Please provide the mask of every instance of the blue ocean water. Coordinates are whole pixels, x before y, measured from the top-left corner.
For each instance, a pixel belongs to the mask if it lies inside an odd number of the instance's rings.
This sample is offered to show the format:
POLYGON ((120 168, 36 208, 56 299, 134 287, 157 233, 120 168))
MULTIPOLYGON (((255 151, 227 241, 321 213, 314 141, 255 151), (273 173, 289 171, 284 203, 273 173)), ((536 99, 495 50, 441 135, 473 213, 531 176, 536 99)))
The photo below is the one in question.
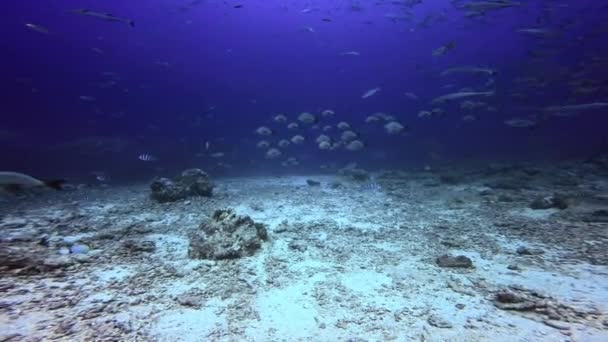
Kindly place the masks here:
POLYGON ((0 341, 608 341, 608 26, 606 1, 529 0, 21 0, 3 2, 0 107, 0 341))
POLYGON ((589 156, 606 149, 605 106, 558 115, 545 108, 607 101, 606 68, 606 5, 597 1, 344 1, 159 1, 133 2, 109 1, 55 1, 43 5, 38 1, 26 0, 4 5, 2 75, 2 168, 39 175, 77 178, 101 171, 115 179, 135 179, 195 166, 221 174, 318 171, 320 165, 356 161, 371 168, 410 166, 418 169, 434 163, 498 160, 553 160, 589 156), (313 142, 321 132, 303 124, 298 131, 307 143, 288 149, 278 160, 267 160, 255 144, 261 139, 253 132, 262 124, 276 131, 271 143, 290 138, 295 134, 271 119, 282 112, 293 122, 302 111, 318 115, 320 127, 347 121, 366 147, 354 153, 341 148, 323 152, 313 142), (387 136, 381 125, 365 124, 365 117, 377 112, 390 114, 407 128, 402 134, 387 136), (432 104, 432 98, 462 90, 495 92, 493 96, 479 96, 432 104), (74 12, 78 7, 132 21, 135 25, 74 12), (456 72, 441 76, 446 69, 464 66, 490 68, 494 73, 456 72), (503 122, 512 118, 532 119, 535 127, 513 128, 503 122), (300 164, 288 171, 280 163, 289 157, 297 158, 300 164), (420 111, 440 108, 444 114, 418 118, 420 111), (140 154, 150 154, 159 159, 153 164, 137 159, 140 154), (482 103, 473 109, 461 109, 464 100, 482 103), (319 116, 327 108, 336 113, 329 121, 319 116), (364 100, 362 95, 373 87, 381 90, 364 100), (454 46, 439 56, 432 53, 443 46, 454 46))

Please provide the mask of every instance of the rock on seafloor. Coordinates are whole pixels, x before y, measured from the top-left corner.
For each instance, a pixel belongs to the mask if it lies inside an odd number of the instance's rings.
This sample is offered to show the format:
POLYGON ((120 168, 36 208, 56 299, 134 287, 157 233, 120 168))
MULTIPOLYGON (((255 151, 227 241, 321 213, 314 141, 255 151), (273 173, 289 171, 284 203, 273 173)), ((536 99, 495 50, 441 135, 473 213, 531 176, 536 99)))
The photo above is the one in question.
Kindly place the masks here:
POLYGON ((189 247, 188 254, 190 258, 199 259, 212 259, 216 260, 225 259, 233 259, 253 255, 257 249, 261 248, 262 242, 268 239, 266 226, 260 223, 256 223, 248 216, 240 216, 232 209, 216 210, 210 221, 202 223, 197 230, 190 234, 189 239, 189 247))
POLYGON ((472 268, 474 267, 471 259, 463 255, 455 256, 448 255, 444 255, 437 258, 436 261, 437 265, 441 267, 458 268, 472 268))
POLYGON ((162 203, 177 201, 188 197, 201 196, 208 197, 212 196, 213 188, 214 187, 208 175, 204 171, 195 168, 183 171, 180 175, 172 179, 162 177, 158 177, 152 181, 150 186, 151 190, 151 197, 155 200, 162 203))
POLYGON ((563 197, 558 195, 542 197, 537 198, 530 203, 530 208, 536 210, 541 210, 555 208, 562 210, 568 208, 568 203, 563 197))
POLYGON ((313 186, 320 186, 321 184, 320 182, 309 179, 306 180, 307 184, 307 185, 315 187, 313 186))

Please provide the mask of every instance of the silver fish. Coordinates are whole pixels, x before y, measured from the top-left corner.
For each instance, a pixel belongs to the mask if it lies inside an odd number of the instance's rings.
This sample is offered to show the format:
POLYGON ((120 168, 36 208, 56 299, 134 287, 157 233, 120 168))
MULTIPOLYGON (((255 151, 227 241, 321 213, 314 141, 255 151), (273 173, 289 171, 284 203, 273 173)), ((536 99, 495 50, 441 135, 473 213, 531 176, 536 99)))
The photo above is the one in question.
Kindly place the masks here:
POLYGON ((31 30, 39 33, 46 34, 50 34, 51 32, 46 28, 42 26, 30 23, 26 23, 25 26, 31 30))
POLYGON ((496 74, 496 70, 489 68, 480 67, 472 66, 461 66, 459 67, 455 67, 444 70, 444 71, 439 75, 444 76, 454 73, 477 73, 486 74, 490 76, 492 76, 496 74))
POLYGON ((529 119, 515 118, 511 118, 513 119, 505 120, 504 123, 505 125, 516 128, 531 128, 536 126, 538 124, 534 121, 529 119))
POLYGON ((520 6, 521 4, 520 2, 516 2, 507 0, 497 0, 493 1, 473 1, 465 4, 460 7, 472 11, 484 13, 489 10, 494 10, 506 8, 511 7, 520 6))
POLYGON ((434 104, 439 103, 441 103, 449 100, 478 96, 492 96, 496 93, 494 91, 480 92, 466 91, 464 92, 460 92, 452 93, 437 97, 430 102, 434 104))
POLYGON ((98 12, 87 9, 75 9, 71 12, 81 15, 95 17, 106 21, 110 21, 123 23, 127 24, 132 27, 135 27, 135 24, 133 20, 128 19, 115 16, 109 13, 102 12, 98 12))
POLYGON ((440 56, 444 55, 449 51, 455 48, 455 43, 453 42, 448 42, 440 47, 433 50, 432 52, 432 56, 440 56))
POLYGON ((366 91, 361 97, 363 99, 369 98, 369 97, 373 96, 381 90, 380 86, 375 88, 373 88, 366 91))
POLYGON ((410 99, 414 100, 418 100, 418 96, 411 92, 407 92, 403 94, 410 99))
POLYGON ((551 106, 544 108, 545 112, 557 112, 561 113, 568 112, 574 112, 587 110, 602 109, 608 108, 608 103, 604 102, 596 102, 592 103, 575 105, 555 106, 551 106))

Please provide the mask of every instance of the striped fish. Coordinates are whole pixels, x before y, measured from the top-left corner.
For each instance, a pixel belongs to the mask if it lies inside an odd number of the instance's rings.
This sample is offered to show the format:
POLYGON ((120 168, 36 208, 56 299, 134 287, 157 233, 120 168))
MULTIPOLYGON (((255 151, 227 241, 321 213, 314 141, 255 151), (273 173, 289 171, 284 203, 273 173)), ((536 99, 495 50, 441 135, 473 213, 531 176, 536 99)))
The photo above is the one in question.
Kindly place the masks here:
POLYGON ((138 158, 139 160, 149 162, 155 161, 159 160, 153 155, 146 153, 139 155, 138 158))

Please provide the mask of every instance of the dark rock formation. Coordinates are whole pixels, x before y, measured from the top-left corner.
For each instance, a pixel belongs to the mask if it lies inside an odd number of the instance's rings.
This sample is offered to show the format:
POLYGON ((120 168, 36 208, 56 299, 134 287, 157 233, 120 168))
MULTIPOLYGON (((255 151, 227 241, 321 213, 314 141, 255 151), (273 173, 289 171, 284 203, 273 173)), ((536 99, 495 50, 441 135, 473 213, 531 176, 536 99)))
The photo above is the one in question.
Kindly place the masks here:
POLYGON ((437 258, 436 261, 437 265, 441 267, 460 268, 472 268, 474 267, 471 259, 463 255, 457 256, 444 255, 437 258))
POLYGON ((321 184, 320 182, 309 179, 306 180, 306 181, 309 186, 320 186, 321 184))
POLYGON ((176 297, 176 301, 183 306, 188 307, 190 307, 196 309, 200 309, 202 306, 204 302, 204 298, 201 294, 191 293, 184 293, 176 297))
POLYGON ((231 209, 225 210, 217 210, 210 221, 202 223, 198 229, 190 235, 190 242, 188 254, 190 258, 201 259, 230 259, 253 255, 257 249, 261 248, 262 242, 268 238, 267 233, 266 226, 260 223, 256 223, 248 216, 239 216, 231 209))
POLYGON ((556 195, 552 195, 554 196, 542 197, 536 199, 530 203, 530 208, 536 210, 548 209, 553 208, 561 209, 562 210, 567 208, 568 204, 566 200, 562 196, 556 195))
POLYGON ((553 204, 550 197, 541 197, 543 198, 538 198, 532 201, 529 205, 531 209, 538 210, 549 209, 553 207, 553 204))
POLYGON ((301 252, 305 252, 307 249, 307 247, 304 241, 294 240, 289 243, 288 246, 290 249, 295 250, 301 252))
POLYGON ((517 248, 516 253, 519 255, 537 255, 544 254, 544 251, 540 249, 530 248, 525 246, 521 246, 517 248))
POLYGON ((31 244, 10 245, 7 243, 0 243, 0 273, 9 272, 14 275, 27 275, 45 273, 55 270, 67 268, 74 263, 69 257, 58 255, 55 250, 31 244))
POLYGON ((161 177, 154 179, 150 186, 152 192, 151 197, 159 202, 170 202, 175 201, 189 197, 200 196, 210 197, 212 195, 213 185, 208 175, 203 171, 199 169, 187 169, 180 176, 170 179, 161 177))
POLYGON ((342 188, 345 186, 339 182, 333 182, 329 184, 330 188, 333 189, 337 189, 342 188))

